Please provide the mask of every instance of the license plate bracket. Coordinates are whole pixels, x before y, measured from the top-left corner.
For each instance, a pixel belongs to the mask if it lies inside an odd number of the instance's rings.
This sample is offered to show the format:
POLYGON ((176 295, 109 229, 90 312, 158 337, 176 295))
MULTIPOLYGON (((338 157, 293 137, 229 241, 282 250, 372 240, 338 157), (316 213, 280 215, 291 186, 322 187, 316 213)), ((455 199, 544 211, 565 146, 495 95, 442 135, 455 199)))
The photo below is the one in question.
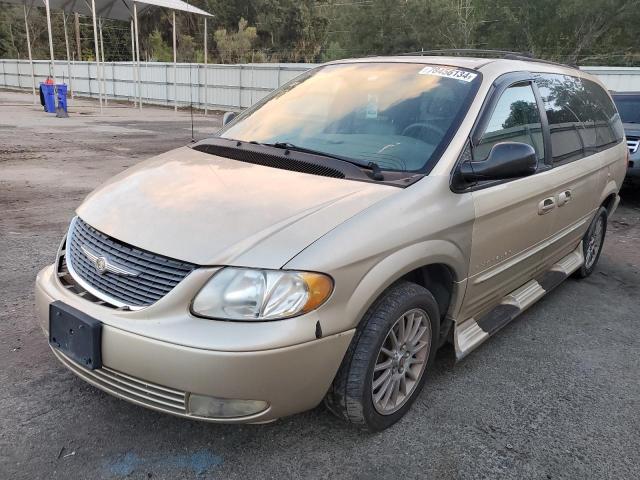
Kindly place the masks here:
POLYGON ((101 368, 102 364, 101 351, 101 345, 102 323, 86 314, 60 301, 55 301, 49 305, 49 344, 83 367, 92 370, 101 368))

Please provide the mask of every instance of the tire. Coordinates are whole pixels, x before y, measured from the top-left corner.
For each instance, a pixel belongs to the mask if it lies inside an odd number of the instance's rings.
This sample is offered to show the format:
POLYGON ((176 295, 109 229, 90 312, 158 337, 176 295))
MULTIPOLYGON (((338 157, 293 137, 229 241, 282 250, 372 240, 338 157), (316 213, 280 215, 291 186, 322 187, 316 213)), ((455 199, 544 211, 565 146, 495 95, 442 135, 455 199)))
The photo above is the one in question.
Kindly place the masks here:
POLYGON ((327 407, 339 418, 372 431, 380 431, 394 424, 406 413, 421 391, 426 379, 425 372, 433 361, 437 348, 440 319, 437 302, 428 290, 416 284, 403 281, 390 286, 368 310, 359 325, 325 400, 327 407), (398 341, 395 349, 391 348, 395 337, 398 341), (382 351, 383 347, 395 357, 382 351), (379 387, 374 389, 374 380, 379 387), (410 335, 415 328, 415 335, 410 335), (375 366, 380 369, 374 372, 375 366))
POLYGON ((575 276, 578 278, 586 278, 594 271, 600 256, 604 241, 606 232, 608 213, 604 207, 600 207, 597 212, 583 238, 583 250, 584 262, 580 269, 576 271, 575 276), (600 234, 598 232, 600 228, 600 234))

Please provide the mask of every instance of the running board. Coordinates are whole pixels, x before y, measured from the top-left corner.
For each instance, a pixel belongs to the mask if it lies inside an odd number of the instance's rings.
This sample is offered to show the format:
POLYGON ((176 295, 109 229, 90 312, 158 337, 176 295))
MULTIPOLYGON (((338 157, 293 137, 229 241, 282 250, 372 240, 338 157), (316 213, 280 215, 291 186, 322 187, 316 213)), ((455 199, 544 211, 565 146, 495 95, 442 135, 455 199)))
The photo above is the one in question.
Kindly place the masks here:
POLYGON ((455 326, 454 339, 457 360, 462 359, 486 340, 510 322, 547 293, 557 286, 576 270, 582 266, 584 262, 582 241, 577 248, 554 265, 545 273, 538 278, 530 281, 504 297, 500 303, 489 312, 478 319, 470 318, 455 326))

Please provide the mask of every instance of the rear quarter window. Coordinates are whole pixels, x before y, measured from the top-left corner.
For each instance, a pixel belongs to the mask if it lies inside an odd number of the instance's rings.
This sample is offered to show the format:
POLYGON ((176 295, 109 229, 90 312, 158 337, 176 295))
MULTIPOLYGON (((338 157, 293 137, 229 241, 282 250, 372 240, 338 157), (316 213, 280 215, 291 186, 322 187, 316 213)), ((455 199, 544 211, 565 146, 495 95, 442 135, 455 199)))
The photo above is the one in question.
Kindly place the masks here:
POLYGON ((614 105, 606 91, 596 83, 590 80, 561 74, 538 74, 536 82, 543 100, 551 134, 551 147, 554 164, 576 160, 621 142, 624 134, 621 121, 614 105))

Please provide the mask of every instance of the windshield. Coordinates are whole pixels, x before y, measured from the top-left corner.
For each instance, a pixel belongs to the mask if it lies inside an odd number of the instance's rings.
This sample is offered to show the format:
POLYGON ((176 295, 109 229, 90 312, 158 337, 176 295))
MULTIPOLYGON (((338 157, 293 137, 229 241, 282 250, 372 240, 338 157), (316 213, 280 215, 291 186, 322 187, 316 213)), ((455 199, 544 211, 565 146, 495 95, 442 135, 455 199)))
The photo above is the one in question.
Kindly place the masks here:
POLYGON ((407 171, 423 171, 426 167, 435 163, 457 128, 480 81, 480 73, 457 68, 408 63, 351 63, 325 66, 309 71, 294 80, 239 116, 236 121, 221 131, 220 137, 244 141, 273 144, 282 143, 351 159, 363 166, 373 162, 384 170, 407 171))
POLYGON ((640 95, 614 95, 613 98, 623 123, 640 123, 640 95))

